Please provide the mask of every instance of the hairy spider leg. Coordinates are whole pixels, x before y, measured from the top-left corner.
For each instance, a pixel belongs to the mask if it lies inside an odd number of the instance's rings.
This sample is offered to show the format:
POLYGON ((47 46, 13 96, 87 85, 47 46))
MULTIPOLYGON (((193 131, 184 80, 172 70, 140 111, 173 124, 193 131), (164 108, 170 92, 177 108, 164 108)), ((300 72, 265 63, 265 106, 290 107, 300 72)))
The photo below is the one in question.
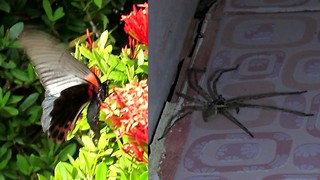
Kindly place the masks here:
POLYGON ((238 69, 239 65, 237 65, 233 68, 219 69, 214 72, 209 78, 207 82, 207 87, 209 95, 215 99, 217 99, 219 95, 217 90, 216 85, 221 76, 226 72, 233 71, 238 69), (212 85, 209 84, 213 81, 212 85), (218 77, 217 75, 218 73, 218 77))
POLYGON ((158 140, 161 140, 169 131, 173 126, 185 117, 190 114, 194 111, 202 111, 204 107, 204 106, 195 105, 192 105, 188 106, 183 106, 183 108, 178 111, 175 115, 170 118, 169 122, 166 127, 162 135, 162 136, 159 137, 158 140), (188 110, 191 109, 191 111, 187 111, 186 113, 182 113, 186 110, 188 110), (177 120, 174 120, 175 119, 177 120))
MULTIPOLYGON (((263 109, 274 110, 281 111, 293 114, 301 116, 313 116, 314 114, 305 113, 300 111, 284 108, 277 107, 275 106, 255 104, 243 103, 238 103, 236 101, 234 107, 247 108, 258 108, 263 109)), ((233 107, 231 106, 228 108, 230 109, 233 107)))
POLYGON ((159 140, 163 139, 169 131, 178 121, 182 119, 186 116, 192 113, 192 111, 189 111, 183 114, 181 113, 186 109, 182 109, 178 111, 175 115, 171 117, 166 127, 165 128, 163 134, 157 139, 159 140), (172 124, 171 122, 175 119, 176 119, 172 124))
MULTIPOLYGON (((177 122, 182 119, 186 116, 192 113, 192 111, 189 111, 183 114, 181 113, 183 112, 187 109, 196 110, 201 110, 203 109, 203 105, 207 105, 205 104, 207 103, 197 98, 192 97, 182 93, 176 92, 177 95, 185 99, 185 100, 197 103, 202 104, 202 106, 197 105, 189 106, 185 106, 177 112, 174 116, 170 118, 169 122, 166 127, 162 136, 157 139, 160 140, 161 140, 177 122), (175 119, 177 120, 174 121, 174 119, 175 119), (173 121, 175 122, 171 123, 173 121)), ((188 69, 187 72, 188 83, 189 87, 206 100, 209 101, 211 101, 210 95, 206 93, 202 88, 196 81, 197 74, 195 73, 199 72, 204 73, 205 71, 206 70, 196 69, 188 69), (194 77, 194 81, 196 82, 192 82, 192 77, 194 77), (194 76, 191 75, 194 74, 194 76)))
POLYGON ((188 101, 202 104, 206 104, 206 102, 201 100, 201 99, 196 98, 182 93, 176 92, 176 93, 178 96, 183 98, 188 101))
POLYGON ((196 92, 202 97, 206 100, 209 101, 213 100, 212 99, 208 93, 197 83, 197 73, 204 73, 205 71, 206 70, 192 68, 187 70, 188 83, 191 89, 192 89, 196 92), (191 81, 194 80, 194 82, 191 81))
POLYGON ((308 91, 294 91, 292 92, 276 92, 264 93, 253 95, 240 96, 240 97, 233 98, 226 100, 226 102, 228 105, 229 109, 231 109, 233 107, 237 108, 241 107, 254 108, 258 108, 274 110, 282 111, 294 114, 301 116, 313 116, 313 114, 306 113, 299 111, 291 109, 283 108, 267 105, 260 105, 248 103, 243 103, 244 101, 255 100, 270 97, 282 96, 287 95, 293 95, 306 93, 308 91))
POLYGON ((252 133, 241 123, 233 116, 225 109, 221 109, 220 112, 223 115, 228 119, 239 127, 249 135, 253 138, 254 137, 252 133))
POLYGON ((251 100, 255 100, 270 97, 282 96, 287 95, 296 95, 305 93, 308 91, 293 91, 289 92, 271 92, 258 94, 252 95, 246 95, 233 98, 227 100, 228 103, 237 102, 241 102, 251 100))
POLYGON ((159 140, 161 140, 169 131, 176 123, 188 115, 192 113, 192 111, 187 111, 189 112, 183 113, 183 112, 188 109, 194 110, 202 108, 202 107, 207 103, 197 98, 192 97, 182 93, 176 92, 176 94, 180 97, 184 98, 187 101, 194 102, 202 105, 198 105, 184 106, 174 115, 170 118, 169 122, 165 128, 164 132, 163 133, 158 139, 159 140))

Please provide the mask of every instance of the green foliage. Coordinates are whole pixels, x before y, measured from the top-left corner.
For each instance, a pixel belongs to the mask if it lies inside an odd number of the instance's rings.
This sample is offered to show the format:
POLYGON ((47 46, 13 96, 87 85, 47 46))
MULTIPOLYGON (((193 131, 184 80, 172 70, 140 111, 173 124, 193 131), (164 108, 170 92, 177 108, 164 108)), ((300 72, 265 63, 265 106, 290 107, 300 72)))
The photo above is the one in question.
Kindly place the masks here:
POLYGON ((97 145, 94 144, 91 137, 82 134, 81 140, 83 144, 79 151, 79 156, 75 159, 69 155, 69 162, 59 162, 55 169, 55 175, 53 179, 61 179, 61 177, 68 179, 97 179, 101 180, 108 179, 130 179, 134 180, 139 179, 143 180, 148 178, 147 174, 148 170, 147 168, 147 164, 135 162, 129 155, 123 153, 121 149, 122 144, 120 141, 114 142, 115 135, 110 128, 106 127, 101 130, 101 136, 99 140, 97 145))
MULTIPOLYGON (((118 161, 118 156, 116 148, 120 148, 117 143, 110 143, 111 130, 104 129, 103 138, 96 149, 90 144, 89 135, 81 136, 87 133, 89 129, 87 125, 83 125, 84 129, 79 129, 83 127, 75 127, 80 130, 69 136, 75 136, 77 137, 61 145, 55 144, 43 133, 40 120, 42 110, 41 105, 44 96, 42 87, 29 61, 19 48, 20 47, 16 39, 21 32, 25 24, 31 24, 39 26, 50 31, 65 42, 85 34, 86 27, 92 29, 94 24, 98 35, 105 29, 115 29, 118 26, 120 18, 115 20, 109 17, 109 15, 116 16, 115 11, 119 13, 124 6, 126 0, 114 1, 90 0, 86 1, 74 0, 66 1, 44 0, 0 0, 0 120, 0 179, 45 179, 67 177, 65 172, 70 172, 71 177, 82 177, 83 173, 89 172, 88 177, 92 177, 103 179, 110 176, 111 171, 107 168, 112 164, 118 161), (99 155, 95 160, 90 158, 92 154, 99 155), (87 160, 90 166, 82 166, 87 160), (72 166, 72 162, 78 163, 78 166, 72 166)), ((109 31, 106 44, 116 44, 114 35, 109 31)), ((94 56, 100 56, 102 52, 95 52, 94 56)), ((85 124, 83 119, 79 124, 85 124)), ((117 178, 120 174, 113 174, 117 178)), ((105 65, 100 64, 101 68, 105 65)), ((113 50, 118 48, 113 47, 113 50)))
POLYGON ((141 45, 138 45, 137 50, 138 51, 137 55, 134 59, 130 59, 127 55, 127 53, 130 53, 130 50, 123 50, 120 56, 118 56, 111 54, 112 50, 112 46, 107 44, 109 35, 108 37, 109 31, 104 31, 99 39, 94 43, 97 46, 91 50, 87 49, 85 42, 81 44, 76 44, 76 48, 75 57, 78 59, 84 60, 85 59, 89 61, 89 67, 95 66, 99 68, 104 75, 100 78, 103 82, 108 79, 113 81, 116 85, 123 85, 128 82, 140 79, 148 78, 148 56, 144 54, 145 47, 141 45))
MULTIPOLYGON (((93 141, 93 136, 88 133, 89 129, 89 125, 85 119, 86 115, 86 110, 84 110, 82 119, 78 120, 76 126, 72 132, 68 135, 67 139, 71 139, 77 137, 79 142, 84 146, 79 149, 79 154, 77 158, 75 158, 68 156, 69 161, 61 162, 56 166, 53 179, 60 179, 63 177, 67 179, 126 179, 130 180, 141 179, 148 179, 148 171, 147 164, 137 162, 131 157, 123 152, 122 149, 123 143, 129 142, 127 138, 115 141, 116 137, 111 128, 107 124, 108 122, 100 121, 101 126, 100 137, 96 145, 93 141)), ((86 43, 77 43, 74 55, 77 59, 83 60, 88 60, 90 68, 94 66, 101 70, 104 76, 99 79, 112 79, 115 84, 120 83, 120 84, 127 83, 130 79, 129 75, 126 71, 128 67, 133 69, 132 79, 137 78, 137 74, 143 74, 143 76, 147 76, 147 72, 143 71, 136 73, 142 64, 146 64, 147 60, 146 56, 141 56, 134 60, 131 60, 126 57, 128 63, 124 62, 123 53, 119 56, 111 55, 112 47, 108 42, 108 31, 104 31, 98 40, 93 43, 95 45, 91 51, 86 47, 86 43), (116 76, 112 77, 112 73, 116 69, 124 76, 116 76), (138 64, 137 62, 138 58, 142 58, 142 63, 138 64), (117 66, 122 66, 123 68, 117 68, 117 66)), ((99 119, 106 119, 102 117, 99 119)))
POLYGON ((43 0, 43 8, 45 11, 46 15, 43 15, 42 17, 44 21, 48 23, 50 22, 52 23, 63 17, 65 14, 63 8, 64 7, 59 7, 53 12, 51 5, 52 4, 48 1, 50 0, 43 0))
MULTIPOLYGON (((95 0, 90 0, 86 1, 76 0, 66 1, 46 0, 0 0, 0 25, 4 25, 6 27, 10 27, 19 22, 23 22, 28 24, 39 25, 43 26, 43 28, 51 30, 56 35, 66 42, 75 37, 80 33, 84 34, 86 28, 90 27, 95 29, 96 33, 100 34, 101 29, 111 29, 118 28, 121 13, 126 2, 126 0, 109 1, 95 0), (117 17, 116 19, 108 17, 117 17)), ((113 35, 111 38, 113 43, 116 43, 113 35)), ((115 33, 116 37, 119 33, 115 33)))

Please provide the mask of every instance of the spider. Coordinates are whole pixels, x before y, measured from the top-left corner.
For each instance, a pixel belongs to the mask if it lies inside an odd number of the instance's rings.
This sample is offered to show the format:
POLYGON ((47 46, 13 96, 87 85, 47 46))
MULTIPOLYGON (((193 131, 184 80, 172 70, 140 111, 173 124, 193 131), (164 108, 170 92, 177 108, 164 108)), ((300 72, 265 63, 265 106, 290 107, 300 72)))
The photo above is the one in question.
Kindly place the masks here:
POLYGON ((307 91, 278 92, 273 92, 248 95, 240 96, 228 99, 224 98, 223 96, 218 93, 216 85, 218 81, 223 74, 227 72, 234 71, 238 69, 239 65, 232 68, 218 69, 211 75, 206 83, 208 93, 197 83, 197 73, 204 73, 206 70, 194 69, 187 69, 187 75, 189 87, 202 97, 202 99, 189 96, 189 95, 177 92, 176 94, 180 97, 184 98, 186 102, 193 103, 192 105, 183 105, 181 109, 171 118, 161 137, 158 140, 162 139, 177 122, 194 111, 202 111, 202 116, 204 121, 206 122, 210 119, 218 114, 221 114, 239 127, 249 135, 253 138, 253 134, 241 123, 228 111, 234 109, 238 115, 240 108, 258 108, 272 110, 276 110, 285 112, 290 113, 301 116, 312 116, 314 115, 295 110, 284 108, 268 105, 264 105, 248 103, 245 101, 255 100, 270 97, 289 95, 294 95, 306 93, 307 91))

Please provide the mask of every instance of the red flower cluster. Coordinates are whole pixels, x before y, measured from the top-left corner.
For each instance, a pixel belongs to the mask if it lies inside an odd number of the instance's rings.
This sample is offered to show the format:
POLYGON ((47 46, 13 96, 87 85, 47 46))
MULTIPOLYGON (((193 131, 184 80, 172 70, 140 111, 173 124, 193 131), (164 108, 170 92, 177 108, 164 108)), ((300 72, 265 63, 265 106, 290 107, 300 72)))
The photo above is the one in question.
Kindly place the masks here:
POLYGON ((121 20, 125 22, 124 31, 130 36, 129 38, 129 42, 131 37, 133 38, 142 44, 147 45, 148 45, 148 5, 149 4, 145 3, 142 5, 138 5, 138 7, 143 7, 138 10, 137 9, 135 5, 133 5, 133 11, 128 15, 122 15, 121 20))
POLYGON ((143 162, 148 162, 147 158, 148 126, 148 89, 147 80, 143 80, 139 82, 132 82, 128 84, 124 87, 117 87, 113 88, 113 93, 108 96, 106 107, 104 110, 107 115, 106 119, 110 119, 117 128, 114 133, 118 136, 118 139, 125 135, 127 135, 131 141, 130 143, 124 144, 123 149, 125 152, 135 157, 138 161, 143 162), (116 102, 118 103, 111 103, 116 102))

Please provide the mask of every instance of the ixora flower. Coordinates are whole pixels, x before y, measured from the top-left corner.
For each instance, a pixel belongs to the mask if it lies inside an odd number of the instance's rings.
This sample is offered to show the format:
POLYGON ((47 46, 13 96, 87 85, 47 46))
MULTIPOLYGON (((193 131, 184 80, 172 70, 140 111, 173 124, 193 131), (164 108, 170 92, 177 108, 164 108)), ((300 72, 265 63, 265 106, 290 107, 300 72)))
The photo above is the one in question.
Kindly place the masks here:
POLYGON ((133 5, 133 11, 128 15, 123 15, 121 16, 121 20, 125 22, 124 30, 129 36, 133 38, 139 42, 144 45, 148 45, 148 4, 146 3, 142 4, 137 6, 142 8, 139 9, 138 11, 135 5, 133 5))
POLYGON ((94 46, 93 43, 92 39, 91 38, 89 29, 87 27, 86 32, 86 38, 87 36, 86 47, 90 50, 92 50, 94 46))
POLYGON ((139 82, 132 82, 128 84, 124 87, 117 87, 113 88, 113 93, 109 95, 105 109, 103 109, 107 116, 106 118, 112 121, 116 128, 115 133, 118 137, 118 139, 126 135, 130 141, 122 146, 123 151, 135 157, 138 161, 143 162, 148 162, 147 158, 148 124, 148 89, 147 80, 143 80, 139 82))

